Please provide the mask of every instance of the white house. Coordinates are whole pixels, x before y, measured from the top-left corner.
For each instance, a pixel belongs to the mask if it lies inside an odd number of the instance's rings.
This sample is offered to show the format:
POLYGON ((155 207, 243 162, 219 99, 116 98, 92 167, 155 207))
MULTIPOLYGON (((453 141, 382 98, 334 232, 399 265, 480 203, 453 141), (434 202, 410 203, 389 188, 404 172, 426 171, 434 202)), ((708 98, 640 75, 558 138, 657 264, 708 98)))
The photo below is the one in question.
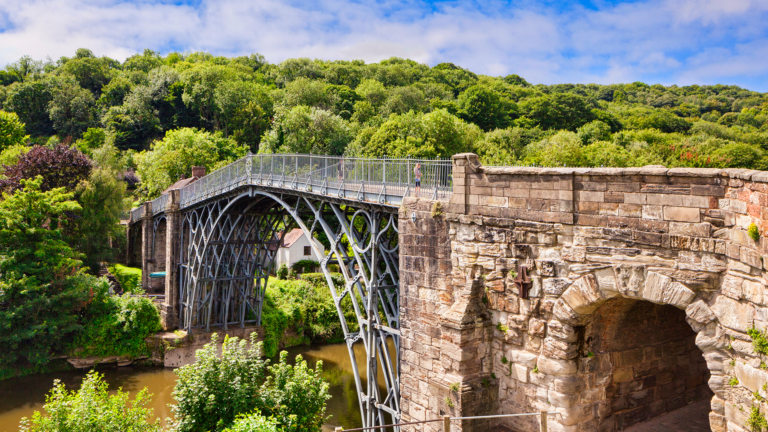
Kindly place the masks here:
POLYGON ((321 254, 318 256, 311 246, 310 241, 301 229, 297 228, 292 230, 286 235, 282 244, 277 253, 277 269, 283 264, 290 268, 295 263, 301 260, 308 260, 321 261, 325 256, 325 247, 316 239, 312 238, 311 240, 317 247, 321 254))

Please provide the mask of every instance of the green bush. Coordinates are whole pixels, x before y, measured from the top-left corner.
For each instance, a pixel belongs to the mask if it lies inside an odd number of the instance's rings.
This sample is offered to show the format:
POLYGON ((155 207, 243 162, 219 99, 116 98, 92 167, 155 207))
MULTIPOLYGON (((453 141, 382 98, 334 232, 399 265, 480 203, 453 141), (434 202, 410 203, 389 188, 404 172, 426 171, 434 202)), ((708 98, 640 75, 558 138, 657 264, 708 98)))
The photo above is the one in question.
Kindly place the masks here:
POLYGON ((268 366, 269 375, 260 390, 260 407, 262 414, 274 417, 286 432, 313 432, 320 431, 325 420, 326 401, 331 397, 328 393, 329 384, 322 379, 322 361, 318 361, 314 370, 310 368, 300 355, 295 357, 295 366, 287 363, 288 352, 282 351, 280 355, 279 363, 268 366))
POLYGON ((92 300, 85 310, 83 322, 84 328, 72 345, 73 354, 84 357, 95 356, 100 357, 116 355, 124 355, 132 358, 149 355, 149 349, 145 341, 147 337, 161 329, 160 315, 158 310, 151 299, 144 297, 132 297, 129 293, 121 296, 110 296, 106 294, 107 284, 100 285, 92 300))
POLYGON ((277 279, 282 280, 283 280, 287 279, 289 272, 287 265, 283 263, 284 264, 281 264, 276 273, 276 275, 277 279))
POLYGON ((756 242, 759 241, 760 236, 759 229, 756 224, 752 223, 751 223, 748 228, 748 234, 751 239, 756 242))
POLYGON ((141 390, 133 400, 129 400, 129 394, 119 389, 116 394, 110 395, 108 391, 108 384, 102 381, 102 375, 92 370, 85 377, 79 391, 68 392, 63 384, 58 380, 54 380, 54 387, 46 398, 46 403, 43 408, 47 412, 47 416, 38 411, 34 412, 31 419, 22 418, 20 432, 62 432, 67 431, 78 432, 82 431, 119 432, 127 431, 136 432, 158 432, 162 430, 160 419, 149 422, 153 410, 147 407, 151 402, 151 396, 146 389, 141 390))
POLYGON ((309 259, 307 259, 298 261, 292 265, 292 269, 297 273, 301 274, 311 272, 315 272, 319 267, 319 262, 309 259))
MULTIPOLYGON (((328 393, 328 384, 321 378, 322 362, 318 362, 316 370, 309 369, 301 357, 297 355, 295 367, 287 364, 287 352, 281 353, 280 362, 271 366, 261 358, 262 343, 256 343, 256 333, 252 333, 250 342, 236 338, 225 338, 220 357, 218 353, 216 336, 202 349, 198 351, 195 363, 177 369, 178 380, 173 393, 177 405, 171 406, 175 417, 174 425, 176 432, 219 432, 231 427, 241 428, 236 430, 246 430, 249 421, 237 416, 256 411, 262 415, 272 416, 279 425, 277 429, 294 432, 318 432, 324 420, 325 404, 330 397, 328 393)), ((265 423, 255 419, 251 423, 265 423)))
POLYGON ((282 432, 283 428, 279 428, 275 420, 266 418, 258 412, 256 412, 246 415, 242 415, 237 418, 230 428, 227 429, 223 432, 282 432))
MULTIPOLYGON (((343 338, 343 332, 332 296, 322 273, 304 273, 299 280, 270 280, 266 292, 262 318, 264 333, 264 346, 265 354, 270 357, 276 355, 280 348, 309 343, 338 341, 343 338), (285 333, 290 326, 295 330, 296 338, 287 341, 285 333)), ((345 298, 341 305, 352 331, 357 328, 355 315, 349 298, 345 298)), ((332 279, 338 290, 344 286, 343 276, 339 274, 332 274, 332 279)))
POLYGON ((115 277, 115 278, 122 288, 125 293, 134 293, 140 285, 142 276, 142 270, 139 268, 128 267, 121 264, 116 264, 108 269, 115 277))

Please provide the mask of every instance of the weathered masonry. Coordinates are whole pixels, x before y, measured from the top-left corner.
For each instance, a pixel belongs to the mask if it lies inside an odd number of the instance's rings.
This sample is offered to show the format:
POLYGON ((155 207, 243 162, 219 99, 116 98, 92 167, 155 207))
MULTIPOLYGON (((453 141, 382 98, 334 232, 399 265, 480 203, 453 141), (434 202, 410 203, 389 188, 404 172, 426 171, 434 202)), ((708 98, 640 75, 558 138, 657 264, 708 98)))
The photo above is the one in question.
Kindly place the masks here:
MULTIPOLYGON (((612 169, 481 167, 473 153, 453 157, 453 196, 447 204, 407 197, 400 211, 402 373, 401 404, 404 421, 428 419, 443 415, 481 415, 547 410, 560 412, 549 420, 550 431, 617 431, 700 400, 710 400, 709 422, 713 431, 745 431, 753 405, 765 413, 768 377, 763 356, 755 353, 748 329, 765 329, 768 317, 764 255, 768 254, 768 240, 753 241, 747 230, 753 222, 762 232, 768 228, 768 173, 749 170, 638 168, 612 169)), ((463 431, 482 431, 498 427, 521 431, 539 430, 536 417, 519 417, 510 419, 461 421, 463 431)), ((439 430, 433 423, 422 430, 439 430)))
MULTIPOLYGON (((250 156, 135 210, 129 235, 132 260, 141 261, 144 272, 165 271, 163 316, 165 327, 205 328, 258 322, 258 307, 277 242, 277 225, 298 226, 308 234, 321 229, 332 242, 331 253, 320 266, 326 274, 337 264, 347 284, 331 288, 342 318, 341 301, 355 301, 356 323, 343 322, 348 344, 365 343, 367 370, 356 375, 365 425, 434 419, 444 415, 463 416, 558 411, 548 419, 550 431, 618 431, 692 404, 710 404, 708 419, 713 431, 746 431, 753 406, 768 412, 768 360, 754 350, 749 329, 765 330, 768 322, 768 296, 765 271, 768 240, 748 236, 751 223, 762 233, 768 231, 768 173, 749 170, 638 168, 612 169, 482 167, 473 153, 453 156, 452 170, 425 171, 421 197, 412 197, 410 161, 394 162, 288 155, 250 156), (385 377, 383 388, 372 385, 379 373, 385 377)), ((505 430, 537 431, 537 417, 454 421, 453 427, 465 431, 505 430)), ((439 431, 442 423, 430 423, 402 430, 439 431)))

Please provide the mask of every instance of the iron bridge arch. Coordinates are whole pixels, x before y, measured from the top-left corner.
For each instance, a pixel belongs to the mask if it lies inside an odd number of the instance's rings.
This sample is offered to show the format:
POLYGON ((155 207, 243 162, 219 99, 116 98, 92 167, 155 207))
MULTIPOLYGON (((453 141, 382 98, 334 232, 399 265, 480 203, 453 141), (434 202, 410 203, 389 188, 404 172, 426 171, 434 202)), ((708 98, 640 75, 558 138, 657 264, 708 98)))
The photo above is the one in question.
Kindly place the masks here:
MULTIPOLYGON (((229 327, 233 325, 260 324, 266 286, 270 273, 274 272, 276 254, 280 244, 279 231, 299 227, 309 239, 317 232, 325 234, 331 246, 320 265, 332 294, 351 360, 364 426, 374 426, 400 422, 400 393, 399 270, 397 209, 391 206, 298 193, 288 194, 248 187, 186 209, 181 213, 180 264, 180 326, 191 332, 193 328, 229 327), (366 357, 365 383, 361 378, 353 345, 362 341, 366 357), (336 286, 329 270, 334 265, 343 276, 344 286, 336 286), (351 306, 355 320, 348 320, 343 309, 351 306), (379 373, 384 383, 383 391, 378 387, 379 373)), ((324 256, 314 243, 310 242, 317 256, 324 256)))

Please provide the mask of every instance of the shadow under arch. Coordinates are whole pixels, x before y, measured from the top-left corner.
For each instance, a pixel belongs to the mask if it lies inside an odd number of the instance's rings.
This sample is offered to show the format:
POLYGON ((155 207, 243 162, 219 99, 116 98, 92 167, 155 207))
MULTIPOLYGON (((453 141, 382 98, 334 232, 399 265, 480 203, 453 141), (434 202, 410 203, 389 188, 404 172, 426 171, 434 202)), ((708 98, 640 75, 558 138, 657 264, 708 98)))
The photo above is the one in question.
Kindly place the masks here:
MULTIPOLYGON (((254 188, 227 198, 203 204, 185 212, 182 228, 181 250, 188 252, 180 265, 180 309, 182 326, 189 331, 197 327, 225 326, 233 324, 259 323, 267 280, 274 269, 276 252, 279 247, 278 228, 299 227, 309 239, 316 232, 324 233, 330 244, 329 252, 320 264, 334 301, 354 370, 364 425, 373 426, 400 421, 400 388, 399 271, 397 213, 379 206, 355 207, 340 200, 330 201, 298 195, 275 194, 254 188), (366 379, 363 383, 352 346, 360 340, 366 349, 366 379), (345 301, 354 309, 358 331, 352 331, 342 308, 345 301), (332 265, 337 265, 345 281, 344 286, 335 286, 330 269, 332 265), (377 384, 379 372, 383 375, 386 389, 382 392, 377 384), (237 320, 229 321, 230 309, 238 312, 237 320), (252 319, 245 320, 248 312, 252 319)), ((314 242, 309 243, 318 257, 324 255, 314 242)))
MULTIPOLYGON (((635 401, 620 397, 647 388, 657 388, 656 378, 648 378, 654 361, 672 358, 675 344, 685 344, 679 354, 688 356, 690 379, 682 393, 690 391, 687 402, 711 396, 712 413, 722 419, 724 401, 728 399, 728 372, 724 366, 734 357, 726 349, 729 344, 729 331, 720 324, 710 307, 721 295, 718 291, 697 292, 667 276, 648 269, 644 288, 635 291, 619 290, 615 280, 588 273, 575 280, 554 304, 551 317, 547 323, 547 337, 543 342, 541 352, 534 361, 539 373, 556 378, 562 384, 551 392, 549 402, 559 413, 554 420, 565 430, 622 430, 632 423, 646 420, 669 410, 657 410, 654 415, 640 413, 635 417, 625 415, 634 408, 646 409, 653 414, 651 404, 660 399, 642 400, 643 394, 637 392, 635 401), (666 331, 678 331, 677 335, 652 335, 648 331, 664 331, 667 324, 666 331), (644 331, 643 322, 650 325, 644 331), (708 379, 699 383, 708 373, 708 379), (654 348, 654 343, 663 348, 654 348)), ((656 372, 668 372, 663 367, 656 372)), ((668 406, 679 406, 679 401, 668 406)))

